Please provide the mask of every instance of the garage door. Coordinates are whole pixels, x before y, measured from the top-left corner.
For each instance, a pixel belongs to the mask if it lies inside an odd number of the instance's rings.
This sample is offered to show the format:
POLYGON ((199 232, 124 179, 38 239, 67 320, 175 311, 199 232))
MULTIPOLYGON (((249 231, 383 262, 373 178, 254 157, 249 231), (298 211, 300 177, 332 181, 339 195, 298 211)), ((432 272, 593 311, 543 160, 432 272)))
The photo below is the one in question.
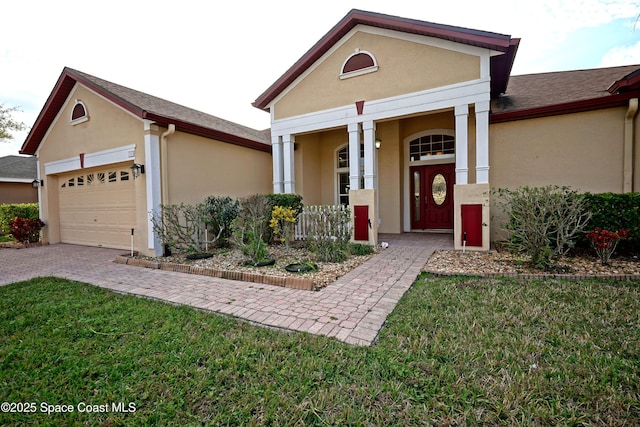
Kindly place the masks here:
POLYGON ((98 170, 82 171, 61 175, 58 181, 61 241, 67 243, 125 249, 130 247, 131 228, 135 228, 135 200, 134 181, 128 165, 122 165, 98 170))

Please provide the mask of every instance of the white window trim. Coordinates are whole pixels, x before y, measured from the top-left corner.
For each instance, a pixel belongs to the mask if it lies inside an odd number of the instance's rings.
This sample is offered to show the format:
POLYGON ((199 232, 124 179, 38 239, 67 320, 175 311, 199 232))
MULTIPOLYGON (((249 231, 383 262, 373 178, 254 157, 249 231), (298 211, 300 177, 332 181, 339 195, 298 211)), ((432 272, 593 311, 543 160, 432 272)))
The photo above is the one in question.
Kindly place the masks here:
POLYGON ((430 129, 428 130, 419 132, 411 135, 405 138, 405 159, 410 166, 414 166, 434 164, 452 163, 448 160, 455 159, 455 153, 451 154, 433 155, 426 159, 415 161, 410 160, 410 143, 414 140, 424 136, 435 135, 445 135, 455 137, 455 130, 447 129, 430 129))
MULTIPOLYGON (((334 165, 334 204, 340 204, 340 188, 339 173, 347 173, 348 176, 350 172, 350 164, 345 167, 338 167, 338 152, 347 147, 347 162, 351 162, 350 161, 348 150, 349 144, 348 142, 337 147, 334 151, 333 159, 334 165)), ((360 179, 362 184, 364 177, 364 166, 363 157, 360 157, 360 172, 361 170, 360 179)), ((361 144, 360 144, 362 149, 362 142, 361 144)))

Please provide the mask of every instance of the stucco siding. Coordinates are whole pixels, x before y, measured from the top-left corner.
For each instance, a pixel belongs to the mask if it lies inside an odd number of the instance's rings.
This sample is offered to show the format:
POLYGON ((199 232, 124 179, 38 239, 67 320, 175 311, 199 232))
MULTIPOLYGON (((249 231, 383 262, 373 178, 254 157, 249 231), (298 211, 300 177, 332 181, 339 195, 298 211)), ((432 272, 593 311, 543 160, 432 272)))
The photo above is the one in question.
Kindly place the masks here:
POLYGON ((168 196, 170 204, 200 202, 208 196, 229 196, 233 198, 237 198, 258 193, 269 193, 273 191, 272 178, 272 159, 270 154, 259 151, 184 133, 178 132, 168 138, 167 149, 169 192, 168 196))
POLYGON ((539 186, 551 184, 570 186, 581 191, 597 192, 622 192, 622 184, 624 121, 625 108, 603 110, 497 124, 490 126, 490 181, 493 188, 500 187, 539 186))
POLYGON ((33 188, 31 183, 22 183, 0 182, 0 204, 29 203, 34 203, 38 202, 37 195, 37 190, 33 188))
POLYGON ((274 104, 274 119, 280 119, 352 104, 360 100, 368 100, 381 99, 476 79, 480 78, 480 60, 478 56, 466 54, 424 44, 371 33, 356 32, 274 104), (375 72, 342 80, 339 77, 343 63, 357 49, 370 52, 376 59, 380 68, 375 72))

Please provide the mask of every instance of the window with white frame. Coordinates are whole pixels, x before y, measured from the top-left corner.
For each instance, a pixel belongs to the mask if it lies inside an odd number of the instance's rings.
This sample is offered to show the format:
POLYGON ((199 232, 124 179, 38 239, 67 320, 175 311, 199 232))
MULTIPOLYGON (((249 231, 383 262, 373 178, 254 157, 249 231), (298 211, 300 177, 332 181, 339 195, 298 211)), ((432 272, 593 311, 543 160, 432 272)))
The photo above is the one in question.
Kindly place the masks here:
POLYGON ((443 157, 452 157, 455 153, 455 137, 453 131, 443 130, 438 130, 434 131, 429 131, 409 142, 409 160, 412 162, 424 160, 428 160, 432 158, 443 157))
MULTIPOLYGON (((349 147, 347 143, 336 150, 336 166, 335 170, 336 182, 336 202, 343 205, 349 205, 350 176, 349 163, 349 147)), ((364 145, 360 144, 360 187, 364 189, 364 145)))

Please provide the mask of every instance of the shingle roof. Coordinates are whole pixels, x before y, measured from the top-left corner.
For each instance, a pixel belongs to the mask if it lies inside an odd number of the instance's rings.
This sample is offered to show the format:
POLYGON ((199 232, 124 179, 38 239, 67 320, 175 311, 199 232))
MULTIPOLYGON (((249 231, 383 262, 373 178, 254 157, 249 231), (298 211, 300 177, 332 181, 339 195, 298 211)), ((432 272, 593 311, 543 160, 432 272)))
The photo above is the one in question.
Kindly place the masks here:
POLYGON ((125 109, 143 119, 148 119, 156 122, 161 125, 172 123, 176 125, 177 130, 252 148, 267 152, 271 150, 269 138, 265 138, 264 132, 234 123, 200 111, 189 108, 133 89, 110 82, 83 72, 66 67, 63 71, 30 133, 22 146, 21 153, 34 154, 43 137, 72 89, 76 83, 83 84, 125 109))
POLYGON ((32 180, 37 178, 37 161, 35 157, 29 156, 28 157, 24 156, 8 155, 10 156, 0 157, 0 181, 7 179, 28 179, 32 180))
POLYGON ((501 114, 514 114, 518 112, 549 109, 554 106, 567 106, 591 103, 606 105, 609 100, 614 100, 617 93, 612 94, 608 90, 614 83, 640 68, 640 64, 616 67, 556 72, 511 76, 506 93, 492 101, 492 114, 497 116, 501 114))

